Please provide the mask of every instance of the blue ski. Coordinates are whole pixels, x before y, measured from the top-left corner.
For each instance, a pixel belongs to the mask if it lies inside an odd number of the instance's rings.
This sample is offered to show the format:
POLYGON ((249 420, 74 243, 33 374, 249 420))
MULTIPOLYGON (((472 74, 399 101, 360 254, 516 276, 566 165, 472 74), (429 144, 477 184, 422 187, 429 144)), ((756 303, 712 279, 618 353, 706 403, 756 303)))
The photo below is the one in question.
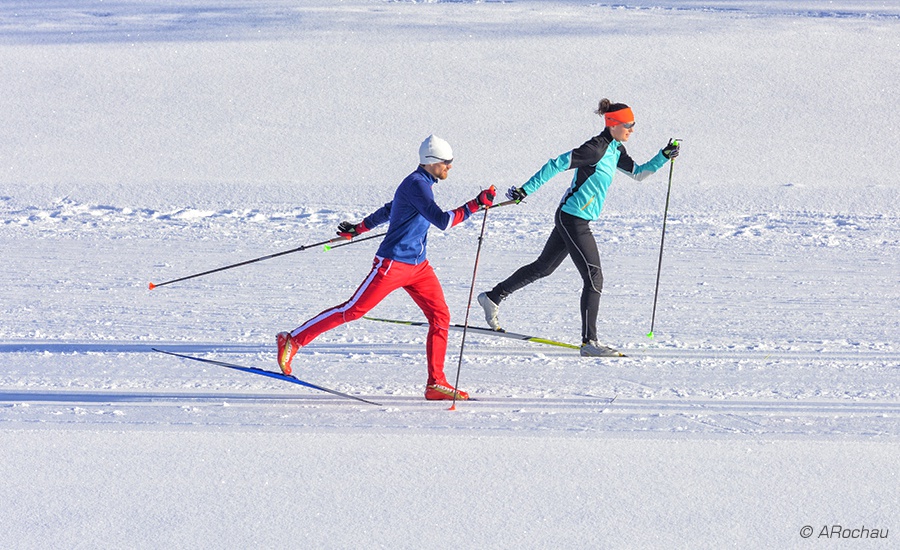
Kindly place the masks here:
POLYGON ((309 388, 324 392, 341 397, 355 400, 372 405, 381 406, 381 404, 352 395, 344 393, 311 383, 297 378, 291 375, 286 375, 282 373, 253 367, 249 367, 231 363, 203 358, 177 353, 156 348, 152 348, 154 351, 181 358, 216 365, 248 373, 265 376, 297 384, 309 388))

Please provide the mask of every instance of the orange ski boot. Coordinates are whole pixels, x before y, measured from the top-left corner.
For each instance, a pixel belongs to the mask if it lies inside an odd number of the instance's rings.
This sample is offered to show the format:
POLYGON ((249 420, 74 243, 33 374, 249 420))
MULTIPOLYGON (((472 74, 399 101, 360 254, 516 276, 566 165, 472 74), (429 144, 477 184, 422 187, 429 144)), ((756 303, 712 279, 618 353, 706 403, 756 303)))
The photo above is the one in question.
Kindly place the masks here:
POLYGON ((426 386, 425 396, 426 400, 453 400, 454 398, 457 400, 468 400, 470 396, 466 392, 456 389, 445 381, 432 383, 426 386))
POLYGON ((289 332, 281 332, 276 335, 277 349, 277 362, 282 372, 286 375, 291 375, 292 372, 291 363, 295 355, 299 348, 294 342, 289 332))

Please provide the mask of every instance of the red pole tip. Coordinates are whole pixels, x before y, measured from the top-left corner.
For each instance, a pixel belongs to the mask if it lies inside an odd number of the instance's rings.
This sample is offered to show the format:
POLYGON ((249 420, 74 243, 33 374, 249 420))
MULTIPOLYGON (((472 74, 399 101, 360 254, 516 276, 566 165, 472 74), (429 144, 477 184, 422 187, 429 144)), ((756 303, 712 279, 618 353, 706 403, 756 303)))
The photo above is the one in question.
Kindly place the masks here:
POLYGON ((155 286, 151 281, 149 284, 149 289, 152 290, 157 287, 155 286))
POLYGON ((455 405, 454 403, 448 410, 450 411, 454 411, 456 410, 455 405))

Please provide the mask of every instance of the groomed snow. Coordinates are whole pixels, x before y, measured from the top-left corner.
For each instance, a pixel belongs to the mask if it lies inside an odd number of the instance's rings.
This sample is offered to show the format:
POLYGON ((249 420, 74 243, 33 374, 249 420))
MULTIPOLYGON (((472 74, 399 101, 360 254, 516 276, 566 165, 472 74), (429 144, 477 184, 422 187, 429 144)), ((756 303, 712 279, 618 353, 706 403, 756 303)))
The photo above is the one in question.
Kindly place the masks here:
MULTIPOLYGON (((900 314, 900 161, 897 157, 900 8, 875 1, 415 2, 59 1, 5 2, 0 17, 0 233, 0 501, 0 546, 7 548, 796 548, 895 548, 900 524, 897 464, 900 453, 900 314), (600 131, 593 110, 601 96, 631 104, 638 123, 627 150, 642 163, 674 136, 685 141, 674 171, 654 340, 648 336, 669 167, 639 185, 619 175, 595 230, 606 280, 599 327, 604 341, 629 353, 624 360, 585 360, 566 349, 469 334, 459 384, 479 400, 456 405, 423 401, 425 329, 360 320, 325 334, 297 355, 299 377, 381 403, 366 405, 264 378, 154 353, 152 347, 274 369, 274 335, 349 297, 368 270, 377 240, 324 251, 320 247, 150 291, 154 283, 331 238, 340 220, 357 220, 390 199, 398 182, 415 168, 417 145, 431 132, 451 141, 456 160, 449 179, 435 186, 438 203, 452 209, 486 186, 521 184, 546 161, 600 131)), ((550 231, 552 210, 569 182, 568 174, 552 181, 521 205, 489 211, 475 288, 484 291, 536 256, 550 231)), ((569 261, 554 274, 504 301, 500 319, 512 331, 577 342, 579 277, 569 261)), ((482 214, 465 224, 430 236, 429 256, 442 282, 454 323, 464 321, 482 214)), ((423 316, 405 294, 397 292, 371 312, 378 317, 418 320, 423 316)), ((461 335, 452 332, 446 372, 456 377, 461 335)), ((484 324, 476 305, 470 322, 484 324)))

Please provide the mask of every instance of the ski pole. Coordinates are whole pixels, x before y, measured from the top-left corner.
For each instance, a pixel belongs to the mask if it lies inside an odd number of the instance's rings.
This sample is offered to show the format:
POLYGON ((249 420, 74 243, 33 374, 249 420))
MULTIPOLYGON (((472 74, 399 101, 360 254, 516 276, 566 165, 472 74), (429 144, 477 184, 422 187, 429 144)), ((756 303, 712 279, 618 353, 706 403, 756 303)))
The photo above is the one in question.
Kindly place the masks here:
MULTIPOLYGON (((349 240, 342 237, 336 238, 327 242, 337 242, 340 244, 331 245, 327 243, 324 244, 324 250, 329 251, 333 249, 353 244, 356 242, 358 242, 366 240, 385 236, 387 232, 349 240)), ((313 244, 312 246, 317 246, 313 244)))
MULTIPOLYGON (((665 205, 660 248, 659 255, 658 269, 655 288, 650 331, 647 335, 651 340, 654 336, 655 317, 656 313, 658 293, 659 287, 661 270, 667 218, 667 214, 669 206, 672 183, 672 176, 675 158, 672 158, 669 163, 670 167, 668 179, 668 188, 665 205)), ((680 145, 680 140, 673 140, 673 145, 680 145)))
MULTIPOLYGON (((466 310, 465 320, 463 325, 462 340, 454 388, 458 388, 463 355, 471 305, 474 292, 475 282, 477 271, 484 235, 488 210, 492 208, 515 202, 516 201, 508 201, 490 207, 484 208, 484 215, 480 232, 474 265, 472 280, 466 310)), ((453 402, 449 410, 455 410, 456 399, 459 391, 455 389, 454 394, 453 402)))
POLYGON ((332 243, 347 241, 346 237, 337 237, 324 241, 302 246, 276 253, 233 264, 183 277, 160 283, 149 283, 149 289, 152 290, 158 287, 195 278, 230 269, 262 261, 320 246, 324 246, 328 249, 384 236, 384 233, 382 233, 352 240, 333 247, 328 246, 332 243))
POLYGON ((493 209, 496 208, 513 204, 517 204, 521 201, 513 200, 508 200, 503 202, 495 204, 489 207, 486 207, 485 210, 489 209, 493 209))
MULTIPOLYGON (((468 326, 469 317, 474 290, 477 271, 484 235, 488 210, 513 204, 517 204, 521 201, 513 200, 509 200, 502 202, 483 208, 484 213, 481 230, 479 235, 471 285, 467 303, 465 319, 463 326, 461 345, 456 376, 454 384, 454 388, 458 388, 465 342, 468 326)), ((455 390, 452 404, 449 410, 455 410, 456 399, 459 391, 455 390)))

